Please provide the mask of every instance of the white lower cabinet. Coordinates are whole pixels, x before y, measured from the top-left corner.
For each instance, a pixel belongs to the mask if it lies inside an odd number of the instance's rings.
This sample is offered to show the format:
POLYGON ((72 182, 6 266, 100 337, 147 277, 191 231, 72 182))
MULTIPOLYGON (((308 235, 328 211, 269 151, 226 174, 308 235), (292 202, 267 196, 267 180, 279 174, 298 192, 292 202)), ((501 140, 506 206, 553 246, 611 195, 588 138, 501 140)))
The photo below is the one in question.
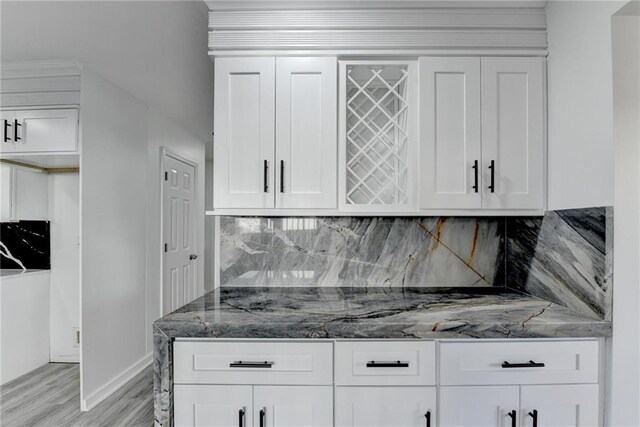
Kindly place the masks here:
POLYGON ((464 386, 462 387, 441 387, 440 392, 440 427, 506 427, 515 425, 513 419, 517 424, 517 413, 519 406, 519 386, 464 386))
POLYGON ((580 385, 532 386, 522 386, 520 391, 521 423, 522 427, 554 426, 593 427, 600 425, 599 418, 599 388, 597 384, 586 384, 580 385))
POLYGON ((253 426, 252 393, 252 386, 226 386, 206 385, 174 385, 174 422, 175 426, 197 426, 236 427, 253 426))
POLYGON ((436 427, 436 387, 337 387, 335 396, 336 426, 345 427, 436 427))
POLYGON ((254 386, 254 426, 264 427, 328 427, 333 426, 333 386, 254 386))

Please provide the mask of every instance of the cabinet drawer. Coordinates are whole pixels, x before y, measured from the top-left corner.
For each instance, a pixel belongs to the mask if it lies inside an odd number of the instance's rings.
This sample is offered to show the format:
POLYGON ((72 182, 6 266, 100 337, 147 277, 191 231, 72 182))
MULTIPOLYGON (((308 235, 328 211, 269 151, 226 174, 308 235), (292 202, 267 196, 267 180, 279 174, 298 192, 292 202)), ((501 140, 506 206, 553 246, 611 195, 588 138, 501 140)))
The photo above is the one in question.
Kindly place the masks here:
POLYGON ((332 343, 257 342, 175 341, 174 346, 174 371, 175 383, 200 384, 283 384, 325 385, 332 384, 332 343))
POLYGON ((435 343, 422 341, 368 341, 364 342, 336 342, 336 385, 435 385, 435 343))
POLYGON ((444 342, 440 344, 440 384, 445 385, 541 384, 576 383, 598 383, 598 373, 599 342, 595 340, 590 341, 541 341, 519 342, 506 341, 494 342, 444 342))

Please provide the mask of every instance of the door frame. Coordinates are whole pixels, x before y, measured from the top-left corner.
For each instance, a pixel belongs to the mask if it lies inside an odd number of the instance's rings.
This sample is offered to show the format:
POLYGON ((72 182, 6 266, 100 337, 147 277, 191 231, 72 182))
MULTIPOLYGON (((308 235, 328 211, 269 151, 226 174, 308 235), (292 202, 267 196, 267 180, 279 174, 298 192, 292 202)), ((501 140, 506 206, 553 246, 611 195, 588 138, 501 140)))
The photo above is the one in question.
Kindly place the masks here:
MULTIPOLYGON (((164 249, 165 237, 165 217, 164 213, 165 191, 165 182, 164 175, 166 164, 166 159, 168 157, 186 164, 194 168, 193 190, 194 194, 194 209, 192 210, 194 231, 194 238, 193 243, 196 254, 199 248, 202 231, 199 228, 196 214, 197 212, 196 206, 199 206, 200 201, 198 198, 198 177, 199 175, 198 164, 192 160, 178 154, 174 151, 164 146, 160 146, 160 166, 159 170, 160 190, 160 203, 159 207, 160 215, 160 240, 158 249, 160 254, 160 315, 161 317, 169 313, 164 311, 165 293, 165 278, 164 274, 165 262, 165 253, 164 249)), ((199 279, 197 266, 199 261, 195 260, 196 266, 194 276, 195 284, 197 289, 199 288, 198 284, 199 279)))

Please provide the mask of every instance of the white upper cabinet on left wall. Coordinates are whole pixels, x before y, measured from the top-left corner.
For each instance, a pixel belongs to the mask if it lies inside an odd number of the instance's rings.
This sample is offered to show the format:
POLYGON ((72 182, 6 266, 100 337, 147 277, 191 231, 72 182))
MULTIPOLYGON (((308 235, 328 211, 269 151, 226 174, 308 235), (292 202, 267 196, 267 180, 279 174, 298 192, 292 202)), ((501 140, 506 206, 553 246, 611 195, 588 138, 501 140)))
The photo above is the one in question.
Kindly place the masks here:
POLYGON ((78 151, 78 110, 71 108, 65 109, 41 109, 6 111, 2 111, 1 118, 2 135, 1 153, 6 154, 37 153, 72 153, 78 151))
POLYGON ((246 209, 296 208, 321 209, 336 207, 336 144, 337 58, 217 58, 215 63, 214 129, 214 209, 246 209))

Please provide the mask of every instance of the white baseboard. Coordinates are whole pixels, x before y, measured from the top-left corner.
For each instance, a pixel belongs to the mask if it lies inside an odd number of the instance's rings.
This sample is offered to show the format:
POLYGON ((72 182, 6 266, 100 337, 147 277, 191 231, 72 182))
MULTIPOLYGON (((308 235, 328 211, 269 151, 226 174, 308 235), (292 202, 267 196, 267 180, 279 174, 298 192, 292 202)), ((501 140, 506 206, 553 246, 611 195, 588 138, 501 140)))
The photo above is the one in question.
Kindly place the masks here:
POLYGON ((50 362, 53 363, 78 363, 80 362, 79 357, 79 355, 56 355, 50 357, 50 362))
POLYGON ((153 354, 149 354, 135 363, 127 369, 86 398, 81 400, 81 411, 89 411, 129 381, 153 362, 153 354))

